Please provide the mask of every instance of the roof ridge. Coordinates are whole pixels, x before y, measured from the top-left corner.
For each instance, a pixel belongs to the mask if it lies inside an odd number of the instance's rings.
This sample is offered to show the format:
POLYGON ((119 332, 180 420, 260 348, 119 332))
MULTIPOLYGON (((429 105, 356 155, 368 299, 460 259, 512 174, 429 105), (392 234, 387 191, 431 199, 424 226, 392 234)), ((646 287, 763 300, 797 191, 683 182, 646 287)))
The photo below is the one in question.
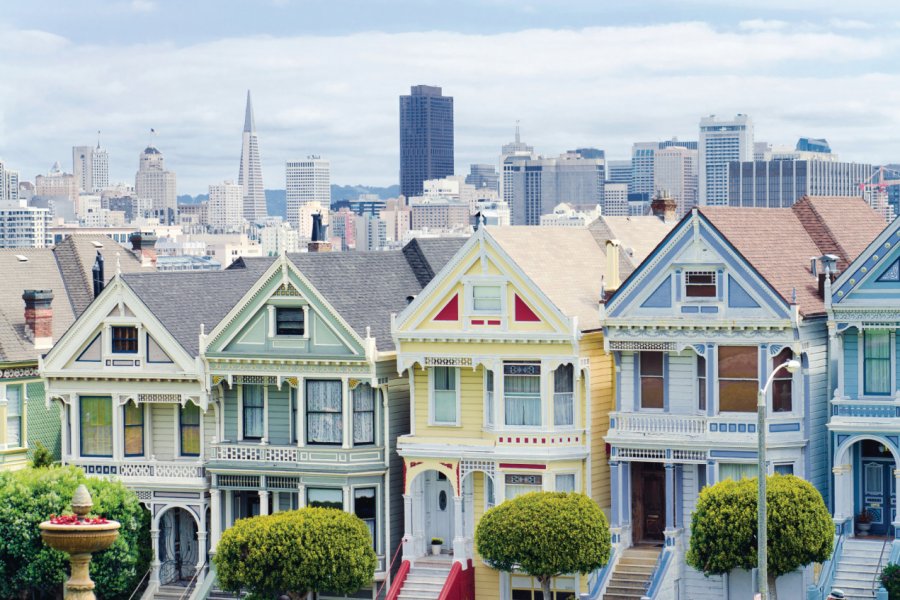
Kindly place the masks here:
MULTIPOLYGON (((75 301, 69 288, 67 282, 65 275, 65 270, 59 261, 59 257, 56 251, 63 244, 69 243, 70 246, 74 243, 69 241, 70 237, 66 237, 63 241, 55 245, 51 252, 53 256, 55 264, 59 272, 60 276, 66 296, 72 309, 73 315, 78 316, 78 310, 75 301)), ((73 252, 71 253, 77 256, 77 252, 73 252)))
MULTIPOLYGON (((811 211, 817 222, 824 230, 833 246, 838 249, 841 254, 840 258, 847 263, 852 262, 855 257, 850 258, 844 246, 839 242, 837 237, 812 200, 810 196, 804 196, 799 202, 795 203, 794 207, 807 207, 811 211)), ((798 218, 804 230, 819 250, 826 254, 830 249, 822 249, 803 223, 802 219, 798 218)))

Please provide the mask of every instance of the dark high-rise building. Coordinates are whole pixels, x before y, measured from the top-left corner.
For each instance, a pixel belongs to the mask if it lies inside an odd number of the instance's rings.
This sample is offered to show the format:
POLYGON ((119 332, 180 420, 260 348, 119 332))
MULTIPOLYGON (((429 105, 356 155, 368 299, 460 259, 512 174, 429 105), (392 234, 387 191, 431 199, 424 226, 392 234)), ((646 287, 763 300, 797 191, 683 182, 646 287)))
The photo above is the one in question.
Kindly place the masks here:
POLYGON ((470 172, 465 179, 465 183, 474 186, 478 189, 487 189, 499 192, 499 175, 494 165, 488 164, 472 164, 470 167, 470 172))
POLYGON ((454 143, 453 98, 449 96, 443 96, 441 88, 435 86, 420 85, 412 86, 410 95, 400 96, 400 193, 407 197, 423 195, 423 181, 431 179, 439 179, 454 174, 454 143))

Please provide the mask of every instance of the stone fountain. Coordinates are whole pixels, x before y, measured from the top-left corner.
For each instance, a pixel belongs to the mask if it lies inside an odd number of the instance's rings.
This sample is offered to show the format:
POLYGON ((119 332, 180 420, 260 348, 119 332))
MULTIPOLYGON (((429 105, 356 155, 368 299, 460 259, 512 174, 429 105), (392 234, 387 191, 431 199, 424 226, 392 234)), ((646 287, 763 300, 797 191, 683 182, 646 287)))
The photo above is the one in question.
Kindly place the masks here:
POLYGON ((68 523, 55 523, 51 520, 40 523, 42 539, 50 547, 68 553, 71 567, 71 576, 65 584, 65 600, 96 600, 93 591, 95 585, 89 574, 89 566, 93 553, 108 549, 119 535, 120 522, 101 520, 97 522, 90 521, 87 517, 93 505, 91 495, 83 484, 77 488, 71 504, 75 517, 68 523))

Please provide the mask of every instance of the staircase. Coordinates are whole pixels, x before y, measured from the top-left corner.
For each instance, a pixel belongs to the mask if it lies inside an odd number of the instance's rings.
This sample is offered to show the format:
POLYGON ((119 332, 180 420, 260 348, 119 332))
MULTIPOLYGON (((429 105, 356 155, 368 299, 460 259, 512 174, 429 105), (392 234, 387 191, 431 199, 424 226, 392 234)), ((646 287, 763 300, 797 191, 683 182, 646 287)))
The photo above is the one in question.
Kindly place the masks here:
POLYGON ((635 546, 625 550, 616 565, 603 596, 603 600, 640 600, 647 590, 662 548, 657 546, 635 546))
MULTIPOLYGON (((873 587, 873 582, 880 571, 879 563, 882 558, 882 551, 884 544, 884 540, 871 540, 855 538, 846 538, 843 543, 843 550, 841 558, 836 567, 832 588, 842 590, 847 600, 875 599, 873 587)), ((889 546, 884 555, 885 561, 890 550, 889 546)))
POLYGON ((156 591, 153 596, 153 600, 180 600, 182 599, 187 600, 190 596, 193 590, 193 585, 189 586, 181 585, 169 584, 167 585, 161 585, 156 591))
POLYGON ((398 600, 438 600, 451 569, 452 561, 450 555, 441 555, 439 556, 430 556, 416 559, 407 576, 400 591, 398 600))

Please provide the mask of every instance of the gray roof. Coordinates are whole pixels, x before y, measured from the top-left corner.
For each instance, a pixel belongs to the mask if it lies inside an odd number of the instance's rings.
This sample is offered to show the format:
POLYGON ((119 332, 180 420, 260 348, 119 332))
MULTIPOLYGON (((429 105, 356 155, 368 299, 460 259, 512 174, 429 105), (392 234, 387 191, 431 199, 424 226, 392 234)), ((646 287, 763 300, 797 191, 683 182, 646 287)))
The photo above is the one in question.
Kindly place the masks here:
POLYGON ((403 248, 403 252, 423 288, 431 281, 439 270, 451 260, 468 239, 464 238, 441 238, 423 239, 415 238, 403 248))

